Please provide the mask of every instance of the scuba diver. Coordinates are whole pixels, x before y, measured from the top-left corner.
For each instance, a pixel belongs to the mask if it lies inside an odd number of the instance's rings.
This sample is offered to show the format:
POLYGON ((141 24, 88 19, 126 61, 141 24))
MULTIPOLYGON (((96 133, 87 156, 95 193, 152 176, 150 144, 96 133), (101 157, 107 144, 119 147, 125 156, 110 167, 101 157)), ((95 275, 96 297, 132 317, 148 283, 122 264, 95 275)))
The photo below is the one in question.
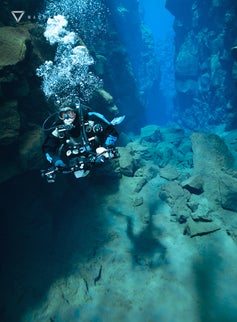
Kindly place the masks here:
POLYGON ((42 146, 42 149, 46 159, 51 165, 47 170, 42 170, 42 176, 47 178, 48 183, 55 182, 56 173, 60 172, 65 174, 72 173, 78 178, 84 177, 89 174, 90 170, 94 165, 104 163, 106 159, 118 158, 119 154, 115 144, 119 135, 114 125, 121 123, 126 116, 116 117, 110 123, 101 113, 93 112, 89 108, 81 104, 75 105, 64 103, 59 111, 48 117, 43 124, 43 129, 49 132, 42 146), (56 116, 56 120, 52 121, 52 118, 56 116), (49 127, 48 122, 52 122, 49 127))

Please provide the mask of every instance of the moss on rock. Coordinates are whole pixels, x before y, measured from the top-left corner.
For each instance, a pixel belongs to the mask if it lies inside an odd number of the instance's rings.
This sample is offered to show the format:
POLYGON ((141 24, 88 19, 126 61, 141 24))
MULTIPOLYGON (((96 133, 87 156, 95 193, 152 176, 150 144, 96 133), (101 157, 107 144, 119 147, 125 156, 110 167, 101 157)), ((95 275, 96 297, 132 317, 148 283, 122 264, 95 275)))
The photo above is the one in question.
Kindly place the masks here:
POLYGON ((25 58, 26 50, 26 41, 31 38, 28 32, 25 28, 21 27, 12 27, 8 26, 6 27, 1 27, 0 30, 0 44, 1 48, 0 55, 0 69, 1 69, 7 66, 14 65, 21 61, 25 58))

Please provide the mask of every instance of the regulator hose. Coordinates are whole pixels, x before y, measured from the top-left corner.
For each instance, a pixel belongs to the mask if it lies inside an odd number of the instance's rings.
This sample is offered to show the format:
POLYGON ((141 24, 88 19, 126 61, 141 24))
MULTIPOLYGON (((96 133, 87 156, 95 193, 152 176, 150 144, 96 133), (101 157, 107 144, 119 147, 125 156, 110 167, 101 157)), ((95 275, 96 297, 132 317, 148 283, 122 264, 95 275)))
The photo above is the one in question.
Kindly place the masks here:
POLYGON ((56 128, 56 124, 57 118, 54 118, 54 121, 52 118, 56 116, 59 113, 57 112, 56 112, 52 114, 47 117, 43 123, 42 127, 41 127, 43 131, 47 132, 46 131, 54 130, 56 128), (48 124, 46 123, 50 122, 52 123, 48 124), (50 127, 47 127, 48 126, 50 127))

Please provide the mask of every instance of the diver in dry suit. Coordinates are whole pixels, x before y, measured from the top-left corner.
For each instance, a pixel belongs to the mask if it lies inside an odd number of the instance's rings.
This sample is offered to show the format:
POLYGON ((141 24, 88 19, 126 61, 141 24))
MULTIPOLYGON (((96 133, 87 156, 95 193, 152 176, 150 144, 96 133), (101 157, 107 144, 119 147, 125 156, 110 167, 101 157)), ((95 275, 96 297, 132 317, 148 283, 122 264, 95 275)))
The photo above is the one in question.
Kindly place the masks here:
MULTIPOLYGON (((96 112, 92 112, 81 104, 75 106, 65 103, 59 111, 57 119, 51 127, 49 132, 42 146, 43 152, 48 162, 56 169, 73 172, 76 178, 84 177, 88 174, 92 166, 99 163, 103 163, 107 159, 118 157, 118 152, 114 145, 118 137, 118 133, 113 125, 121 123, 125 116, 119 117, 110 122, 101 114, 96 112)), ((55 178, 55 170, 52 173, 46 176, 48 182, 54 182, 55 178)))

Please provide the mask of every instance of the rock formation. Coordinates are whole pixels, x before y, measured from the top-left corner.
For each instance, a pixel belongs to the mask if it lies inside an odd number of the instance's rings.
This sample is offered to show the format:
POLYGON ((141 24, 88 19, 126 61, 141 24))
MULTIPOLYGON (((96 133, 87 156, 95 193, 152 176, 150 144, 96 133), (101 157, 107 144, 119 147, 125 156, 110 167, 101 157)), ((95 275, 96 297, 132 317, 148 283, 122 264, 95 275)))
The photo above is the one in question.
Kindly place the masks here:
POLYGON ((175 118, 179 125, 195 130, 209 130, 214 126, 223 124, 229 129, 236 127, 236 101, 235 72, 236 68, 231 53, 231 48, 236 45, 237 34, 236 17, 237 4, 233 0, 202 1, 194 0, 190 1, 184 0, 180 1, 174 0, 166 0, 166 7, 175 17, 174 27, 175 33, 175 49, 176 53, 175 62, 175 78, 177 95, 175 103, 176 109, 176 114, 175 118))
POLYGON ((171 209, 170 213, 172 220, 184 225, 183 233, 192 236, 206 234, 223 228, 223 224, 221 221, 223 211, 237 212, 236 201, 237 174, 236 167, 236 154, 235 149, 231 145, 234 139, 228 136, 224 139, 215 134, 193 133, 190 138, 186 137, 180 130, 155 126, 148 126, 142 129, 141 134, 138 138, 127 144, 125 148, 121 148, 120 168, 123 175, 134 178, 135 191, 139 194, 140 198, 145 197, 142 192, 145 185, 149 186, 152 179, 158 175, 160 178, 160 187, 159 198, 167 203, 171 209))
MULTIPOLYGON (((1 48, 0 59, 1 63, 0 94, 1 110, 0 145, 6 155, 11 155, 10 163, 15 164, 13 167, 14 171, 9 171, 10 177, 16 170, 16 173, 27 170, 22 165, 26 161, 22 159, 23 155, 20 150, 22 146, 26 146, 24 142, 26 135, 30 137, 30 133, 32 133, 32 139, 35 138, 35 128, 40 132, 40 125, 42 118, 47 112, 47 106, 43 94, 40 89, 40 83, 36 76, 34 71, 36 67, 43 59, 42 52, 47 45, 43 48, 39 47, 42 42, 34 33, 35 28, 34 24, 28 23, 16 26, 6 26, 0 27, 1 48)), ((5 163, 5 158, 1 158, 0 162, 1 166, 1 181, 7 178, 7 174, 4 168, 9 165, 5 163)), ((37 168, 43 159, 38 151, 38 159, 31 163, 31 169, 37 168)), ((42 135, 38 135, 38 141, 36 140, 35 152, 42 141, 42 135)), ((27 157, 30 158, 30 151, 27 157)))

